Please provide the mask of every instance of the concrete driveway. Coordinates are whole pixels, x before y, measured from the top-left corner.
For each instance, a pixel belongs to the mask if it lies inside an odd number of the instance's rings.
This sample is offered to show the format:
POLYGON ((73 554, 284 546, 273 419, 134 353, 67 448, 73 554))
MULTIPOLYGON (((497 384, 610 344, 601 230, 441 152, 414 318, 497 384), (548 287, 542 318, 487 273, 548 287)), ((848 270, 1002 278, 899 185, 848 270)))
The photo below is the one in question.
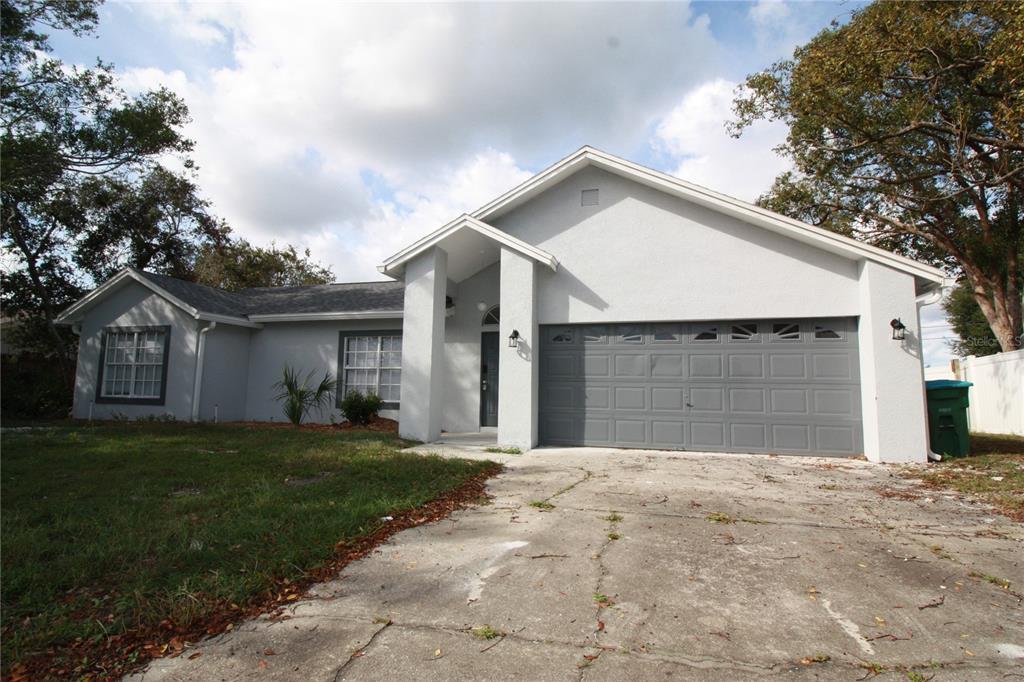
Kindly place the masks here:
MULTIPOLYGON (((966 500, 940 494, 907 499, 915 488, 888 468, 850 460, 585 449, 542 449, 520 456, 502 456, 509 468, 490 485, 493 503, 457 513, 452 519, 400 533, 371 557, 350 566, 338 579, 318 586, 280 620, 260 619, 195 647, 202 655, 155 661, 141 677, 147 680, 464 680, 736 680, 783 674, 800 679, 867 679, 875 672, 890 679, 982 680, 1024 679, 1024 528, 966 500), (472 632, 485 625, 502 634, 488 641, 472 632), (922 678, 899 671, 912 667, 922 678)), ((466 448, 454 452, 483 457, 480 449, 466 448)))

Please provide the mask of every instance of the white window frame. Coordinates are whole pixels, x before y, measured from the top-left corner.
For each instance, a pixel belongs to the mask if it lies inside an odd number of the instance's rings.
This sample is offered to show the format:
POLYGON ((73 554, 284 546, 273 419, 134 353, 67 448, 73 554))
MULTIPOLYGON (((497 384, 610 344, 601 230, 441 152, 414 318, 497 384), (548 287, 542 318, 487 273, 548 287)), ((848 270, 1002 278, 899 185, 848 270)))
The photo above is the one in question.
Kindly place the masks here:
POLYGON ((170 326, 147 326, 143 327, 104 327, 99 362, 99 372, 96 390, 96 401, 106 403, 127 403, 161 405, 165 403, 170 340, 170 326), (158 334, 163 338, 159 362, 139 362, 137 353, 140 347, 139 337, 148 334, 158 334), (135 389, 139 367, 156 367, 159 378, 159 390, 156 394, 136 395, 135 389), (111 341, 122 335, 132 335, 132 362, 111 362, 107 359, 111 341), (112 394, 106 392, 106 385, 109 379, 109 374, 116 367, 130 367, 129 376, 120 380, 128 383, 129 393, 112 394))
MULTIPOLYGON (((383 342, 385 338, 395 338, 402 340, 403 336, 401 330, 382 330, 380 331, 362 331, 342 332, 340 336, 339 351, 339 375, 341 388, 337 394, 338 405, 350 389, 347 381, 348 371, 353 370, 375 370, 374 385, 376 394, 380 397, 381 377, 383 370, 397 370, 399 378, 397 386, 401 387, 402 368, 401 363, 401 355, 403 351, 399 351, 400 362, 397 366, 383 365, 382 359, 385 352, 395 352, 383 350, 383 342), (346 361, 348 354, 348 344, 352 339, 376 337, 377 345, 376 351, 377 361, 375 367, 367 367, 349 366, 346 361)), ((384 399, 384 407, 388 409, 397 409, 400 404, 400 399, 397 401, 384 399)))

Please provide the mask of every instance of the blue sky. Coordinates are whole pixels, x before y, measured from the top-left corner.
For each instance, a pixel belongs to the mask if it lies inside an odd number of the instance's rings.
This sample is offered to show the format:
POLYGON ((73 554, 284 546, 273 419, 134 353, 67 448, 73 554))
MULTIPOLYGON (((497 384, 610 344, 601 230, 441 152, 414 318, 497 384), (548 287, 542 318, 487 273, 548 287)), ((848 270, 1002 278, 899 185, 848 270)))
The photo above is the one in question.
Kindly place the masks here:
MULTIPOLYGON (((476 207, 586 143, 751 201, 788 165, 771 150, 785 137, 784 127, 759 123, 737 141, 724 134, 734 89, 745 77, 784 57, 834 20, 842 21, 862 3, 773 1, 652 4, 373 4, 249 2, 240 3, 110 2, 101 8, 98 36, 80 38, 60 33, 51 38, 57 54, 67 61, 87 65, 98 57, 114 63, 125 87, 133 92, 164 85, 184 96, 194 118, 187 132, 196 142, 200 186, 237 233, 257 243, 288 242, 308 248, 342 280, 377 279, 375 265, 409 241, 476 207)), ((935 365, 948 355, 942 340, 941 313, 926 309, 926 360, 935 365)))

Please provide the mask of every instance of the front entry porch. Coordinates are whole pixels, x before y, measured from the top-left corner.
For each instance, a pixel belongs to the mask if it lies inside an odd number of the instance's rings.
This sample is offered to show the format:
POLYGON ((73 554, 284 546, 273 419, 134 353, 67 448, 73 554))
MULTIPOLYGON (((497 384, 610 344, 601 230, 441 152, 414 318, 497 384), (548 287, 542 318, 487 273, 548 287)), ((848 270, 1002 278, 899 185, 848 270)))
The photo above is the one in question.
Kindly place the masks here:
POLYGON ((529 450, 537 444, 539 371, 534 358, 539 336, 536 302, 538 264, 555 269, 558 262, 550 255, 466 215, 456 222, 382 266, 382 272, 405 280, 403 339, 402 395, 399 420, 401 436, 429 443, 442 442, 447 438, 487 440, 486 444, 529 450), (477 305, 496 305, 501 310, 497 328, 484 331, 477 305), (485 271, 492 273, 490 300, 478 300, 471 282, 485 271), (496 431, 485 430, 496 423, 496 431), (479 424, 480 432, 470 431, 479 424))

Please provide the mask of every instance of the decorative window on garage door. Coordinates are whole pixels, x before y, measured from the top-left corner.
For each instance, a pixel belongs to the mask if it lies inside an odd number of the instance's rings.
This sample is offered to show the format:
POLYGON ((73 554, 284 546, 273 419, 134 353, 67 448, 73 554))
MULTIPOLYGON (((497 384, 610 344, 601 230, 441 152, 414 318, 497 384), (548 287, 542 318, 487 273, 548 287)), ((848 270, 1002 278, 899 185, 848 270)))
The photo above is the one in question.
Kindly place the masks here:
POLYGON ((796 322, 783 322, 781 323, 773 323, 771 341, 775 342, 782 341, 800 341, 800 325, 796 322))
POLYGON ((401 384, 401 368, 402 336, 393 332, 384 332, 374 333, 360 332, 341 335, 340 348, 341 385, 337 395, 339 401, 349 392, 353 390, 366 394, 375 394, 381 397, 387 408, 396 408, 400 402, 401 384))

